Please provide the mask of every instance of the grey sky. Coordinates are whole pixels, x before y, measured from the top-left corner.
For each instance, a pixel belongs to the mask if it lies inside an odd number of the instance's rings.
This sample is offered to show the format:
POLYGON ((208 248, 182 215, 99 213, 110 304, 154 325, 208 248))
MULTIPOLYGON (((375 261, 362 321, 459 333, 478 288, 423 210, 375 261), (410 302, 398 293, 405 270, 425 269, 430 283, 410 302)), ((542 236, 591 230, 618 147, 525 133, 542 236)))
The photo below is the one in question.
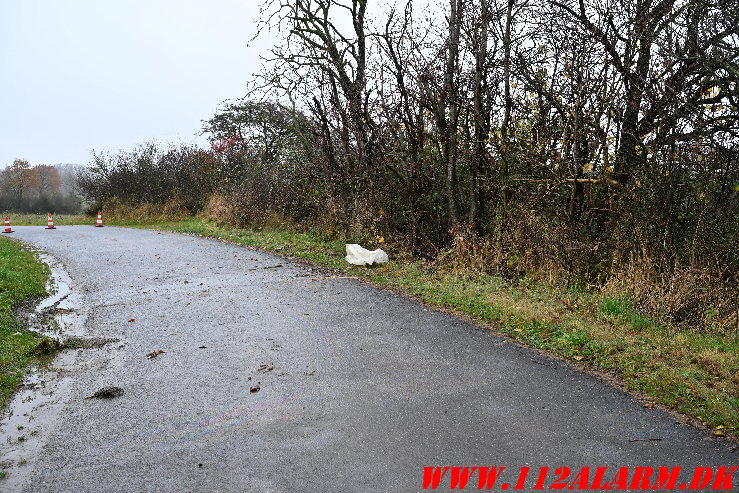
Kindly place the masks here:
POLYGON ((247 46, 256 30, 260 0, 0 0, 0 169, 16 158, 28 159, 32 164, 88 163, 91 149, 110 150, 126 148, 147 140, 192 142, 203 120, 211 116, 221 101, 244 96, 250 76, 262 66, 258 55, 266 53, 273 40, 266 36, 247 46))

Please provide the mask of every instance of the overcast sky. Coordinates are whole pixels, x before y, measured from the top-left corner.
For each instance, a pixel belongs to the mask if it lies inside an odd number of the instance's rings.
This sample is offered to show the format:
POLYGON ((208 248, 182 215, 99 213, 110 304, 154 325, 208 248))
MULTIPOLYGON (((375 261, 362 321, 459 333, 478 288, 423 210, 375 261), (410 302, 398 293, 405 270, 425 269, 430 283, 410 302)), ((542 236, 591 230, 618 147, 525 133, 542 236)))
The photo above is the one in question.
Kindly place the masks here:
POLYGON ((274 39, 266 36, 247 46, 255 32, 260 0, 0 0, 0 169, 16 158, 27 159, 31 164, 88 163, 91 150, 112 150, 129 148, 140 142, 153 139, 162 142, 193 142, 203 120, 211 116, 221 101, 244 96, 250 75, 260 69, 259 55, 267 53, 274 39))

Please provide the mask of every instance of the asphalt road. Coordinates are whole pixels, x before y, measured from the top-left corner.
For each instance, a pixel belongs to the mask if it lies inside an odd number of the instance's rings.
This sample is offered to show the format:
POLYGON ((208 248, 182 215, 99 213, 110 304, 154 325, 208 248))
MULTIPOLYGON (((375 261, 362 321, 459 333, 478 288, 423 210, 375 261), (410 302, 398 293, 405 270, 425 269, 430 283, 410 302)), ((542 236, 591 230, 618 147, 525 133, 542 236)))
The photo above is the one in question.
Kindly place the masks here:
MULTIPOLYGON (((737 445, 680 423, 659 409, 648 409, 629 395, 561 362, 540 355, 457 318, 347 278, 272 255, 212 240, 169 233, 108 227, 68 226, 50 232, 40 227, 17 227, 13 237, 32 243, 60 260, 71 278, 73 291, 82 295, 86 336, 119 339, 100 348, 67 350, 56 396, 56 403, 38 409, 38 453, 24 464, 10 468, 8 480, 14 476, 20 492, 421 492, 424 466, 507 466, 502 477, 513 486, 521 467, 555 467, 737 466, 737 445), (103 386, 120 386, 126 393, 113 399, 85 399, 103 386), (151 359, 145 355, 158 350, 166 351, 151 359)), ((466 490, 478 488, 476 474, 466 490)), ((546 486, 556 477, 550 471, 546 486)))

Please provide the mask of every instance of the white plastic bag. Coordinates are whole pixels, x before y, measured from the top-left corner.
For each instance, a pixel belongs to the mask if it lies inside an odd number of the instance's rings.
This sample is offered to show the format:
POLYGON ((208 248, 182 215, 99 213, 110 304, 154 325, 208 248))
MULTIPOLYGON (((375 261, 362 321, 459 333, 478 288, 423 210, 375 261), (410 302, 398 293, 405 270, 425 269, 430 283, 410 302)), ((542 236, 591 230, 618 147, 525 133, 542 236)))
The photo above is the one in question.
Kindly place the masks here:
POLYGON ((389 259, 387 254, 381 249, 370 251, 357 244, 346 244, 346 261, 351 264, 361 266, 365 265, 382 264, 387 263, 389 259))

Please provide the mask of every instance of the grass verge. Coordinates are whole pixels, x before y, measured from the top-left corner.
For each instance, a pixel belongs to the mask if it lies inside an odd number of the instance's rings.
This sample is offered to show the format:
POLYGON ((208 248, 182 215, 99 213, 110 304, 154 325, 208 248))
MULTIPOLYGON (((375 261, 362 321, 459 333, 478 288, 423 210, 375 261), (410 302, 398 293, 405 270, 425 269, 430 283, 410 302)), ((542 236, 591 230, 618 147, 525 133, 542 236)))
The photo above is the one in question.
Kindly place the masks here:
POLYGON ((48 267, 39 261, 32 252, 22 250, 21 245, 6 238, 0 238, 0 408, 4 407, 10 397, 22 380, 24 371, 30 363, 43 357, 44 349, 48 344, 21 326, 12 309, 20 302, 27 299, 46 295, 45 286, 50 273, 48 267))
MULTIPOLYGON (((525 279, 513 285, 498 277, 469 271, 456 271, 409 258, 391 257, 390 264, 370 269, 351 266, 344 261, 344 242, 311 234, 276 228, 261 231, 236 229, 217 225, 207 220, 191 218, 177 221, 116 221, 109 224, 166 230, 203 235, 294 257, 353 276, 468 318, 525 344, 570 361, 623 383, 625 388, 641 397, 649 407, 657 403, 692 417, 719 436, 739 437, 739 338, 737 334, 722 336, 693 331, 680 330, 656 323, 640 314, 629 299, 608 297, 597 291, 550 285, 525 279)), ((85 218, 82 224, 89 224, 89 218, 85 218)))

